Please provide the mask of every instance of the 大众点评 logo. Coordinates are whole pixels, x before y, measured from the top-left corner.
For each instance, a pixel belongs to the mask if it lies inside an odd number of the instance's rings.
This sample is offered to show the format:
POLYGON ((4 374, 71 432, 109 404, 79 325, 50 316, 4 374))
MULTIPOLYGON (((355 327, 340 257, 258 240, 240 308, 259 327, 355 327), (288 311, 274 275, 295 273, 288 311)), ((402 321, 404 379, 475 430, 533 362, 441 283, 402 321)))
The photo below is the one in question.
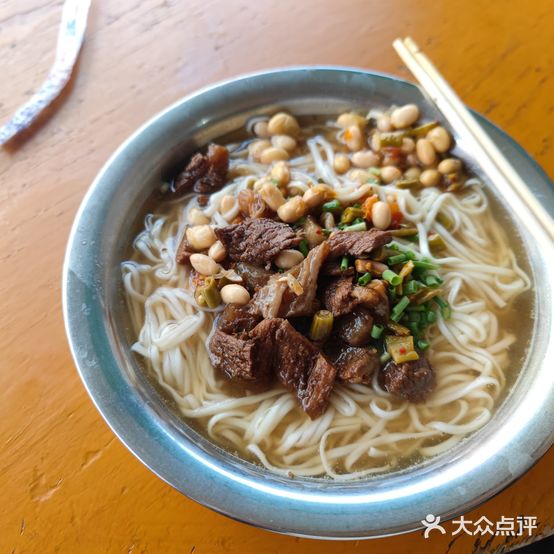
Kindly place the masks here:
MULTIPOLYGON (((507 517, 503 515, 498 521, 494 522, 483 516, 475 521, 465 519, 463 515, 458 519, 451 520, 452 525, 456 526, 452 531, 451 535, 454 536, 463 532, 471 536, 476 535, 507 536, 522 536, 526 534, 530 537, 537 526, 537 518, 534 516, 527 516, 507 517)), ((424 527, 424 538, 429 538, 431 531, 436 531, 441 534, 446 534, 447 532, 444 526, 440 525, 441 518, 432 514, 428 514, 421 522, 424 527)))

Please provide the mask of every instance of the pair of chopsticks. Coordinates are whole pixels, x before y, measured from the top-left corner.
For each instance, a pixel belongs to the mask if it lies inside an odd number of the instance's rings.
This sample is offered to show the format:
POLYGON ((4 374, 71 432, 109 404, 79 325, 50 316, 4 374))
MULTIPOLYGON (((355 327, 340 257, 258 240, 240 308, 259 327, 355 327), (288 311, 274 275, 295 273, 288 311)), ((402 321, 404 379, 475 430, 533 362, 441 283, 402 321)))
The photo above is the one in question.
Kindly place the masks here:
POLYGON ((484 172, 500 193, 508 205, 521 218, 534 234, 545 235, 554 242, 554 221, 537 199, 508 160, 486 133, 443 77, 410 37, 403 39, 395 39, 393 46, 400 57, 417 80, 428 97, 467 145, 484 172))

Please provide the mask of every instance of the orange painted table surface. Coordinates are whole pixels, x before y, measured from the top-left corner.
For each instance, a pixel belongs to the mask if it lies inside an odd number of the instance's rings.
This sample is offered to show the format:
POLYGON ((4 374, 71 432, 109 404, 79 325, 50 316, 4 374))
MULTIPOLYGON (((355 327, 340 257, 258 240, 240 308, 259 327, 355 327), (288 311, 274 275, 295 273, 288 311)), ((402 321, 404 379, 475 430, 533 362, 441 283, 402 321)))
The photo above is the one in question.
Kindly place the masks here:
MULTIPOLYGON (((224 1, 196 0, 95 0, 91 9, 86 39, 75 79, 44 120, 9 150, 0 151, 1 362, 0 379, 0 552, 110 552, 139 553, 279 552, 326 553, 469 552, 485 544, 488 537, 452 536, 453 526, 447 523, 447 534, 424 539, 421 532, 371 541, 333 543, 281 536, 234 522, 187 499, 152 474, 114 437, 85 392, 70 357, 63 326, 60 301, 61 266, 68 233, 77 208, 92 179, 115 148, 144 121, 169 104, 198 87, 245 72, 290 64, 345 64, 410 77, 390 46, 395 36, 413 35, 465 101, 510 133, 554 177, 554 148, 554 6, 550 0, 521 1, 339 0, 224 1)), ((2 122, 38 88, 52 63, 62 0, 5 0, 0 3, 0 118, 2 122)), ((534 515, 547 533, 554 523, 553 450, 533 468, 502 493, 466 516, 474 521, 482 515, 495 522, 502 516, 534 515)), ((484 548, 486 552, 507 539, 497 537, 484 548)))

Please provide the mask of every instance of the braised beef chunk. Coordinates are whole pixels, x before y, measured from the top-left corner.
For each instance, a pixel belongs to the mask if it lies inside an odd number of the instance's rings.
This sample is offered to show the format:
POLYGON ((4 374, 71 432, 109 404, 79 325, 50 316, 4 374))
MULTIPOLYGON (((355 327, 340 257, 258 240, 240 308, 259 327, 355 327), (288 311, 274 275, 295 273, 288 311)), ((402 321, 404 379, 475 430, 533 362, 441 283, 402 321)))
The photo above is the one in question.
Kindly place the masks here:
POLYGON ((198 153, 194 154, 185 168, 175 179, 174 186, 174 192, 179 193, 187 191, 194 186, 196 182, 197 182, 207 174, 209 167, 208 158, 203 154, 198 153))
POLYGON ((266 365, 269 364, 269 368, 273 368, 275 356, 276 334, 278 329, 285 321, 281 319, 275 318, 274 319, 262 320, 250 333, 250 337, 257 342, 258 345, 257 354, 259 358, 259 363, 266 365))
POLYGON ((243 338, 243 336, 228 334, 217 328, 209 341, 209 355, 212 365, 230 379, 247 384, 258 384, 268 382, 271 368, 271 359, 266 350, 264 340, 253 338, 243 338))
POLYGON ((228 304, 218 318, 216 322, 218 329, 225 333, 239 335, 250 332, 259 323, 261 318, 253 313, 248 306, 241 306, 237 304, 228 304))
POLYGON ((366 286, 356 286, 353 288, 352 295, 359 303, 368 309, 376 320, 382 323, 388 322, 389 316, 389 303, 387 291, 387 286, 383 280, 374 279, 366 286))
POLYGON ((329 281, 323 285, 322 290, 323 302, 326 309, 332 312, 335 317, 350 313, 356 306, 360 305, 368 309, 376 321, 387 322, 389 313, 389 305, 386 286, 383 281, 377 280, 373 280, 367 286, 354 285, 351 277, 343 277, 329 281))
POLYGON ((319 349, 310 341, 305 337, 296 331, 288 321, 282 319, 287 323, 278 329, 276 335, 276 347, 275 364, 278 378, 284 386, 295 392, 299 389, 305 390, 307 384, 308 371, 305 371, 313 365, 313 360, 319 353, 319 349))
POLYGON ((197 197, 197 201, 200 207, 204 207, 208 205, 209 203, 209 195, 205 194, 199 194, 197 197))
POLYGON ((296 394, 304 410, 310 418, 314 419, 318 417, 326 410, 335 380, 336 374, 336 369, 314 344, 295 330, 287 320, 283 320, 276 332, 275 339, 276 346, 274 363, 278 378, 284 386, 296 394))
POLYGON ((410 361, 399 364, 391 361, 386 365, 381 374, 381 381, 385 389, 392 394, 406 400, 413 402, 421 402, 425 401, 436 385, 436 380, 434 370, 422 353, 419 353, 419 359, 414 361, 410 361))
POLYGON ((285 300, 289 302, 285 317, 291 317, 311 315, 318 309, 319 303, 316 298, 318 276, 322 265, 328 254, 328 244, 325 242, 310 251, 304 261, 293 268, 289 271, 297 280, 303 290, 302 294, 297 295, 288 289, 285 293, 285 300))
POLYGON ((301 401, 302 407, 311 419, 315 419, 320 416, 326 411, 336 378, 336 369, 321 352, 315 359, 315 362, 309 374, 306 388, 302 395, 301 401))
POLYGON ((184 170, 176 177, 173 188, 175 193, 180 194, 188 191, 192 188, 196 193, 205 194, 209 194, 219 189, 225 183, 228 167, 229 157, 227 148, 213 143, 208 146, 207 154, 196 153, 192 158, 184 170))
POLYGON ((233 267, 237 274, 242 278, 243 282, 242 284, 246 287, 251 294, 253 294, 265 285, 273 273, 270 271, 258 266, 244 262, 237 262, 233 267))
POLYGON ((323 303, 325 308, 332 313, 335 317, 350 313, 359 302, 352 295, 353 288, 352 277, 342 277, 328 282, 323 288, 323 303))
POLYGON ((378 354, 376 348, 367 348, 353 347, 343 343, 337 344, 335 343, 329 347, 328 354, 331 361, 335 366, 337 370, 337 378, 342 382, 358 384, 370 384, 374 373, 379 370, 380 363, 378 354))
POLYGON ((257 291, 251 301, 253 309, 262 317, 266 318, 283 317, 287 310, 289 305, 284 302, 284 295, 288 288, 285 276, 279 274, 278 276, 271 277, 266 285, 257 291))
POLYGON ((268 384, 272 375, 272 354, 275 332, 281 320, 269 320, 261 321, 258 317, 249 312, 248 306, 240 306, 229 304, 218 318, 216 328, 209 342, 208 350, 211 363, 229 379, 247 384, 254 384, 259 385, 268 384))
POLYGON ((211 143, 208 147, 207 155, 208 161, 210 165, 210 169, 217 175, 222 175, 225 177, 228 170, 229 162, 229 153, 226 147, 217 144, 211 143))
POLYGON ((360 256, 366 255, 370 253, 374 250, 390 242, 392 238, 388 232, 380 230, 376 228, 373 228, 368 231, 355 232, 345 231, 338 231, 330 235, 328 242, 330 249, 329 258, 334 258, 345 255, 360 256))
POLYGON ((292 248, 300 242, 301 238, 286 224, 265 218, 256 219, 252 218, 238 224, 215 229, 215 233, 226 249, 229 258, 234 261, 240 261, 259 265, 263 265, 271 260, 280 252, 285 249, 292 248))
POLYGON ((218 320, 216 329, 209 342, 209 354, 212 365, 230 379, 245 384, 268 384, 274 372, 284 386, 295 393, 305 412, 313 419, 322 414, 327 407, 335 379, 336 369, 314 344, 296 330, 289 321, 279 318, 266 319, 259 322, 249 312, 247 307, 232 307, 228 306, 218 320))
POLYGON ((194 186, 194 191, 203 194, 210 194, 219 189, 225 184, 229 162, 229 157, 228 150, 224 147, 213 143, 208 146, 208 150, 206 155, 208 163, 208 169, 207 174, 197 181, 194 186))
POLYGON ((274 275, 263 288, 256 293, 252 300, 252 305, 264 318, 281 317, 299 317, 313 314, 318 308, 316 296, 318 275, 322 265, 328 254, 328 244, 324 242, 309 252, 305 260, 285 273, 274 275), (296 279, 302 289, 302 293, 298 295, 289 288, 287 281, 287 273, 296 279))
POLYGON ((189 260, 191 255, 195 252, 189 242, 186 236, 186 227, 182 239, 177 249, 175 257, 176 262, 180 264, 187 264, 189 260))
POLYGON ((359 306, 350 313, 337 318, 334 328, 339 337, 350 346, 364 346, 371 340, 371 332, 373 324, 373 319, 370 312, 365 308, 359 306))

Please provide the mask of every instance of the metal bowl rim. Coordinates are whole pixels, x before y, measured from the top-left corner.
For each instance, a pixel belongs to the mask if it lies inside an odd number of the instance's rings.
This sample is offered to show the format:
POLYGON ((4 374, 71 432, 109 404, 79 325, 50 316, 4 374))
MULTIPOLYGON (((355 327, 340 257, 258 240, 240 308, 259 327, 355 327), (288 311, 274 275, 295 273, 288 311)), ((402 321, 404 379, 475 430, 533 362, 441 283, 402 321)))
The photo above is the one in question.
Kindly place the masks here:
MULTIPOLYGON (((83 382, 96 406, 110 427, 128 448, 155 473, 171 485, 202 503, 202 496, 189 490, 167 473, 159 470, 153 462, 152 450, 148 456, 144 442, 163 453, 163 444, 157 443, 157 437, 150 437, 145 441, 139 427, 133 432, 118 425, 118 410, 104 396, 105 391, 98 391, 95 385, 94 372, 84 365, 82 358, 76 346, 79 329, 75 328, 76 320, 69 307, 72 291, 69 285, 73 250, 80 247, 76 244, 77 227, 84 214, 90 207, 90 201, 98 187, 104 186, 103 177, 106 171, 133 143, 142 134, 174 110, 193 99, 211 91, 224 88, 245 80, 264 78, 270 75, 302 71, 329 71, 348 72, 392 80, 417 89, 413 84, 390 75, 353 68, 330 66, 296 66, 252 73, 226 80, 204 88, 179 100, 153 117, 128 138, 114 153, 97 176, 82 202, 71 231, 64 264, 62 288, 65 325, 73 357, 83 382), (137 440, 143 442, 139 447, 137 440)), ((291 534, 324 538, 367 538, 369 534, 360 533, 360 526, 350 529, 344 516, 329 535, 320 534, 321 530, 311 529, 308 522, 299 524, 295 519, 295 512, 299 510, 307 514, 314 505, 308 498, 285 501, 281 511, 275 504, 276 498, 283 500, 283 496, 274 497, 271 490, 264 488, 256 490, 266 496, 266 501, 273 504, 275 514, 274 521, 265 521, 236 509, 236 505, 218 505, 206 502, 211 508, 237 519, 272 530, 291 534)), ((409 526, 398 525, 398 515, 393 513, 388 525, 385 517, 381 533, 370 535, 379 536, 409 532, 415 528, 412 521, 409 526)), ((527 153, 509 136, 489 122, 508 141, 518 149, 544 181, 550 181, 545 173, 527 153)), ((513 479, 528 469, 549 446, 552 440, 551 436, 544 437, 529 463, 521 465, 513 479)), ((324 507, 324 515, 337 518, 336 506, 324 502, 318 502, 318 507, 324 507)), ((211 479, 217 474, 221 481, 220 485, 229 486, 229 476, 212 467, 211 479)), ((241 485, 232 494, 247 494, 252 492, 250 484, 233 481, 241 485)), ((501 486, 491 487, 486 496, 491 497, 508 484, 504 481, 501 486)), ((483 500, 466 503, 463 507, 464 512, 483 500)), ((209 467, 203 459, 202 467, 204 474, 209 467)), ((353 502, 361 507, 363 503, 353 502)))

